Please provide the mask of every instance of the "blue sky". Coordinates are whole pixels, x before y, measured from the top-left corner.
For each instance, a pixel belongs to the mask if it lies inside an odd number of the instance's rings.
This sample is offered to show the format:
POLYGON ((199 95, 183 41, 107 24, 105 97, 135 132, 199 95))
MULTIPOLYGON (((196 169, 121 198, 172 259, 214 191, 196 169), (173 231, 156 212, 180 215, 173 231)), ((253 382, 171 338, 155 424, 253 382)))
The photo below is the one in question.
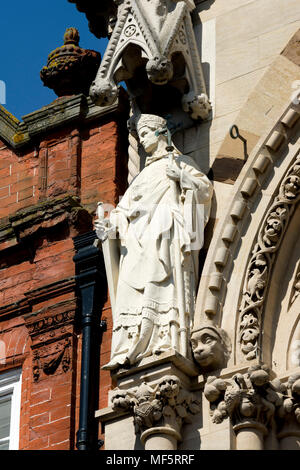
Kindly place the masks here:
POLYGON ((87 49, 94 49, 102 53, 108 40, 104 39, 99 40, 89 31, 87 19, 83 13, 78 12, 75 5, 70 3, 66 0, 12 0, 1 2, 0 11, 0 80, 6 84, 6 99, 5 108, 19 119, 23 116, 52 102, 56 97, 53 91, 44 86, 39 75, 41 68, 46 65, 48 54, 57 47, 63 44, 63 36, 66 28, 72 26, 78 28, 80 35, 80 46, 87 49))

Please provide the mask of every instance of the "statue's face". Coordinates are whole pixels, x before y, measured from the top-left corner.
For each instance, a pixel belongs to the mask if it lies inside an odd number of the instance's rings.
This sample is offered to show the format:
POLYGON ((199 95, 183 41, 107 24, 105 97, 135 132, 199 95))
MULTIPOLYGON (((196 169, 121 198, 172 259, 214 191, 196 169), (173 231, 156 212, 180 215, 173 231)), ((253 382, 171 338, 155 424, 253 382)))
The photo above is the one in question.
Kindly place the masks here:
POLYGON ((208 370, 213 370, 222 367, 224 362, 224 347, 217 333, 216 333, 211 329, 207 329, 205 328, 201 330, 192 334, 191 340, 192 348, 195 360, 203 369, 208 370))
POLYGON ((154 152, 157 147, 158 142, 158 138, 155 134, 155 130, 154 130, 147 126, 143 126, 138 132, 139 138, 141 144, 144 148, 146 152, 150 154, 154 152))

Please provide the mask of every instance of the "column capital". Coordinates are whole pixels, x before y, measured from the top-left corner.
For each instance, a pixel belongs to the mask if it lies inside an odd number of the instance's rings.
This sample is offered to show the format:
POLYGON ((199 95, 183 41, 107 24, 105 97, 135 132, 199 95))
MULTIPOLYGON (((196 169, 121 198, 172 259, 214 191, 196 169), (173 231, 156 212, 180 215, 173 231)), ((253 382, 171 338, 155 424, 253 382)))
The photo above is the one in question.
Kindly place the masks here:
POLYGON ((135 431, 141 435, 141 440, 143 444, 151 435, 156 434, 169 435, 177 441, 181 441, 181 429, 183 424, 190 421, 193 415, 197 414, 201 409, 200 404, 194 394, 186 390, 179 378, 175 376, 169 375, 151 384, 144 382, 139 386, 128 390, 115 389, 111 397, 112 403, 112 407, 115 411, 119 410, 128 411, 134 416, 135 431))
POLYGON ((283 402, 282 393, 270 382, 271 374, 266 365, 252 365, 245 374, 238 373, 234 375, 229 379, 224 379, 213 376, 209 377, 205 385, 204 394, 210 403, 212 419, 213 423, 221 423, 225 418, 229 417, 235 431, 245 428, 256 428, 264 434, 272 423, 275 411, 283 402))

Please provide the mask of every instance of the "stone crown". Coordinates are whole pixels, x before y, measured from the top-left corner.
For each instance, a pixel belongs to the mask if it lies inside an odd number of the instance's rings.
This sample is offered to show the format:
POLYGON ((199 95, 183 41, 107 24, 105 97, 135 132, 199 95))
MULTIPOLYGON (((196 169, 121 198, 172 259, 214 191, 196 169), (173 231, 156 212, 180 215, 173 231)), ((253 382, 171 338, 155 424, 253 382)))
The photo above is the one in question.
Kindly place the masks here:
POLYGON ((167 121, 163 118, 159 116, 151 114, 141 114, 139 118, 137 119, 136 120, 136 128, 138 132, 142 127, 146 126, 157 129, 158 128, 162 128, 166 127, 167 123, 167 121))

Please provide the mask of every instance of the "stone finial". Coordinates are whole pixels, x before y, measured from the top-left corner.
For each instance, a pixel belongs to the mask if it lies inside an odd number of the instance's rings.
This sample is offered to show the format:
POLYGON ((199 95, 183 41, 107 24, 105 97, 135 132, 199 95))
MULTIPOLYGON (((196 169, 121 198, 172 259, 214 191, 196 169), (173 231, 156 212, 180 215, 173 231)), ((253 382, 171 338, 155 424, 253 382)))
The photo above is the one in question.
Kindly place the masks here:
POLYGON ((67 29, 64 35, 64 45, 53 50, 48 57, 47 65, 43 67, 40 73, 41 80, 43 81, 44 85, 52 89, 59 97, 64 96, 73 95, 81 93, 88 95, 90 85, 95 77, 100 64, 101 58, 100 54, 96 51, 83 49, 79 46, 80 35, 77 29, 72 27, 67 29))
POLYGON ((73 45, 79 46, 80 37, 79 33, 77 29, 73 27, 66 29, 64 36, 64 45, 71 44, 75 44, 73 45))

